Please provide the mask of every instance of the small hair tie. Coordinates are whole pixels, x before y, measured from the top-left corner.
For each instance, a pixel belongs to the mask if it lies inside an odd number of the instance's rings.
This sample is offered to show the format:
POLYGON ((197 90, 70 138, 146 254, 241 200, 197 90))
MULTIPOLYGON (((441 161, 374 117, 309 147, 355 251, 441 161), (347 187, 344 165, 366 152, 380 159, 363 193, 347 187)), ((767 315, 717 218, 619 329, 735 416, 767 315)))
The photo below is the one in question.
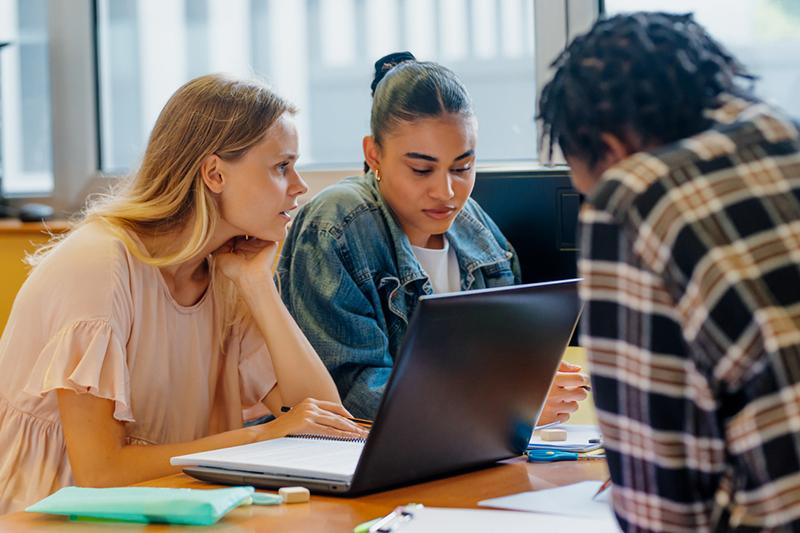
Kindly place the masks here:
POLYGON ((412 61, 416 61, 415 57, 411 52, 406 51, 389 54, 377 60, 374 65, 375 74, 371 86, 371 92, 373 97, 377 86, 380 82, 391 69, 404 62, 412 61))

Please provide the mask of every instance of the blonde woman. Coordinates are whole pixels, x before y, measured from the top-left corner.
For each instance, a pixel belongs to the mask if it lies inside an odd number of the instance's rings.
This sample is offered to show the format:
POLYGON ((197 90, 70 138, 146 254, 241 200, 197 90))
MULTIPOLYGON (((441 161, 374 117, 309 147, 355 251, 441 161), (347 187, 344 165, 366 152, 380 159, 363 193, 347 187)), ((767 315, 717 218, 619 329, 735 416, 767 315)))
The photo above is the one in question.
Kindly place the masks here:
POLYGON ((270 273, 278 240, 284 239, 289 215, 306 186, 294 168, 299 149, 291 105, 257 83, 207 75, 187 83, 173 95, 156 121, 139 171, 121 191, 90 207, 74 230, 30 259, 35 266, 19 293, 0 343, 0 512, 16 511, 65 485, 109 486, 129 484, 175 472, 168 462, 171 456, 278 437, 293 433, 319 433, 343 437, 363 436, 363 430, 348 420, 334 384, 314 350, 282 304, 270 273), (261 403, 278 416, 283 404, 295 407, 272 422, 243 429, 242 410, 261 403))

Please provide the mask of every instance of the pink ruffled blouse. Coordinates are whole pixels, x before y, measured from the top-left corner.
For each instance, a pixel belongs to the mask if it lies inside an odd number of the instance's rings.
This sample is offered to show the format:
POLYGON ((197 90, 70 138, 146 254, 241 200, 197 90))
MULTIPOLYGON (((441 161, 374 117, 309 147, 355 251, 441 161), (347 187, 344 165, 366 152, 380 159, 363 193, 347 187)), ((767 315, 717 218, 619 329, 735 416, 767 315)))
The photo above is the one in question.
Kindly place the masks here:
POLYGON ((242 409, 257 405, 277 383, 264 340, 252 322, 241 326, 229 336, 222 351, 216 338, 213 293, 210 287, 199 302, 189 307, 178 304, 171 295, 158 268, 139 262, 102 222, 86 224, 71 234, 33 270, 18 294, 0 343, 0 513, 16 511, 73 482, 54 390, 67 389, 115 401, 114 418, 124 423, 129 444, 160 444, 184 442, 242 426, 242 409))

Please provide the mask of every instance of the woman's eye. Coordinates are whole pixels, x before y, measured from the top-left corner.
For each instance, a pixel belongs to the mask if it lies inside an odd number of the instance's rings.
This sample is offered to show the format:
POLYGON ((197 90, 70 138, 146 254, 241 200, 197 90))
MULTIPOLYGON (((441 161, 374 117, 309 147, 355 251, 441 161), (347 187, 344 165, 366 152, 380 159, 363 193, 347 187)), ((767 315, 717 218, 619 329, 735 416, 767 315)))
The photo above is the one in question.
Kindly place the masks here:
POLYGON ((281 174, 285 174, 290 164, 289 162, 281 162, 277 167, 279 171, 281 174))
POLYGON ((430 174, 432 171, 432 169, 420 169, 412 167, 411 166, 411 170, 417 175, 418 175, 422 176, 430 174))
POLYGON ((451 172, 461 174, 466 173, 470 171, 472 167, 471 166, 468 166, 464 167, 451 169, 451 172))

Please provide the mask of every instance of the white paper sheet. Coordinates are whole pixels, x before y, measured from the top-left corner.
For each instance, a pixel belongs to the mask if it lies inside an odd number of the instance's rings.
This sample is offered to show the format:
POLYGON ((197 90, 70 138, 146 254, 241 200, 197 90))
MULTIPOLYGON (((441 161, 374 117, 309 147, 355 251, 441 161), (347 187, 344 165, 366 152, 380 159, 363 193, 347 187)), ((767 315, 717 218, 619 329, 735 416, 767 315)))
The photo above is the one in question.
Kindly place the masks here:
POLYGON ((567 439, 564 441, 543 441, 538 430, 534 432, 529 444, 529 448, 534 448, 545 447, 551 449, 560 449, 560 450, 581 452, 599 448, 600 446, 599 442, 589 442, 595 440, 599 441, 602 437, 598 427, 594 425, 562 424, 554 427, 559 429, 563 429, 567 431, 567 439))
POLYGON ((611 506, 610 489, 598 495, 596 499, 591 499, 603 482, 597 481, 586 481, 579 483, 548 489, 520 493, 479 502, 479 506, 492 507, 520 511, 561 515, 577 517, 616 522, 611 506))
POLYGON ((444 532, 473 533, 499 532, 524 533, 557 531, 571 532, 618 533, 619 529, 615 521, 603 520, 592 520, 553 515, 545 515, 508 511, 444 508, 426 508, 414 511, 414 518, 402 524, 398 529, 398 533, 439 533, 444 532))

